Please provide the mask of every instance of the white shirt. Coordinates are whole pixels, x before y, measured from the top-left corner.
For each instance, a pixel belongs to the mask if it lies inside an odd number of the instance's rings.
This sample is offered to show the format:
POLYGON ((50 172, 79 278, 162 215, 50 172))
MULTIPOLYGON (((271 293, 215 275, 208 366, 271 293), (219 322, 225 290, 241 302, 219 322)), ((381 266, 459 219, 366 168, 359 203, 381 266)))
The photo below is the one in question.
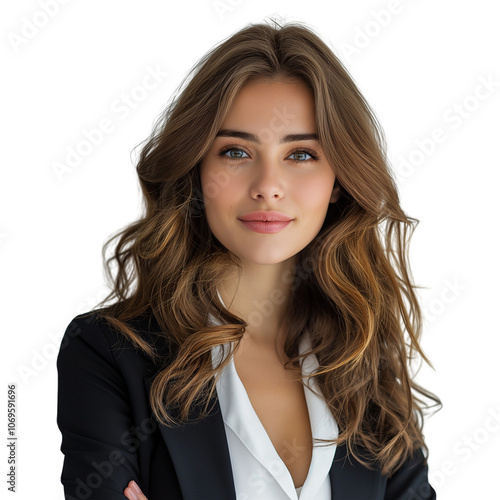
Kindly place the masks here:
MULTIPOLYGON (((254 409, 243 384, 237 373, 232 357, 231 362, 224 368, 216 385, 217 394, 224 422, 237 498, 237 500, 301 500, 331 500, 331 488, 329 474, 336 448, 335 444, 327 445, 319 442, 320 447, 313 445, 312 459, 306 480, 301 487, 295 488, 291 474, 279 455, 254 409)), ((308 387, 304 389, 313 438, 334 439, 338 436, 338 426, 325 401, 312 392, 311 388, 322 395, 315 378, 304 381, 308 387)), ((305 358, 302 367, 303 374, 311 374, 319 365, 316 356, 312 354, 305 358)), ((220 345, 212 348, 212 363, 215 367, 222 358, 223 353, 220 345)), ((310 338, 306 336, 301 339, 299 350, 300 355, 310 348, 310 338)), ((221 324, 211 313, 209 317, 212 324, 221 324)), ((230 346, 228 342, 224 346, 226 354, 230 346)), ((293 454, 293 443, 290 452, 293 454)))

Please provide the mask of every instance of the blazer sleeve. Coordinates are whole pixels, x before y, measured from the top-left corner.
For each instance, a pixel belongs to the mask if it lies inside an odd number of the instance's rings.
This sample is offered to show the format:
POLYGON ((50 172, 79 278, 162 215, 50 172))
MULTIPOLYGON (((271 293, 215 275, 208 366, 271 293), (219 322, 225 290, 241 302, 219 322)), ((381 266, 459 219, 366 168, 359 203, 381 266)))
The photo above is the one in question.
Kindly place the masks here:
POLYGON ((105 335, 94 315, 86 317, 80 315, 75 318, 67 328, 62 340, 57 360, 58 381, 57 423, 62 435, 61 451, 65 454, 61 478, 66 499, 113 500, 125 500, 123 492, 130 480, 140 483, 137 454, 127 447, 123 437, 130 434, 132 405, 126 390, 125 382, 115 360, 107 338, 110 334, 108 330, 105 335))
POLYGON ((428 481, 428 467, 422 449, 420 448, 387 480, 386 492, 383 500, 436 500, 436 493, 428 481))

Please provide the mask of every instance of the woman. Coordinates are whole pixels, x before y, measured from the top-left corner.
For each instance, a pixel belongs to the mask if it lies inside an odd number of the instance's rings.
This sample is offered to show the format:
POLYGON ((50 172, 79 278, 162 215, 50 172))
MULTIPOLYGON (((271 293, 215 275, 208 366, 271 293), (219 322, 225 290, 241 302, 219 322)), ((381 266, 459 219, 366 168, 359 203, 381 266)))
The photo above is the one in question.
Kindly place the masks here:
POLYGON ((299 23, 282 26, 249 25, 204 56, 181 94, 171 104, 142 151, 137 169, 145 201, 145 215, 113 238, 120 237, 113 257, 106 262, 108 277, 113 259, 118 267, 111 295, 115 303, 76 317, 65 332, 58 359, 59 384, 58 417, 65 460, 61 478, 67 498, 115 499, 296 499, 307 500, 436 499, 428 480, 422 424, 425 406, 422 395, 440 405, 439 399, 413 382, 409 363, 417 354, 429 363, 420 347, 421 314, 407 260, 409 230, 413 222, 400 208, 396 186, 388 168, 382 132, 372 112, 342 64, 313 31, 299 23))

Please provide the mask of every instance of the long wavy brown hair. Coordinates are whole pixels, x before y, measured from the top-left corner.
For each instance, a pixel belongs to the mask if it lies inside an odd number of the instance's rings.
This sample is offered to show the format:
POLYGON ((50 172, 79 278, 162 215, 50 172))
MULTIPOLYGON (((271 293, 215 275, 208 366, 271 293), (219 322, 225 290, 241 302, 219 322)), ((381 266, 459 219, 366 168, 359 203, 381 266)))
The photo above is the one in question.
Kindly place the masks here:
POLYGON ((432 366, 419 345, 422 327, 422 316, 408 262, 408 245, 418 220, 408 217, 400 206, 396 184, 390 170, 383 132, 374 114, 344 66, 314 31, 302 23, 273 24, 252 23, 215 46, 194 66, 154 126, 138 158, 137 171, 144 199, 143 216, 108 239, 103 248, 106 275, 112 284, 112 291, 96 308, 115 298, 112 304, 98 310, 99 317, 107 320, 160 366, 152 386, 150 401, 154 416, 165 425, 174 426, 186 420, 193 403, 205 403, 199 418, 205 418, 209 404, 214 401, 215 383, 222 369, 230 362, 231 350, 216 368, 212 368, 211 348, 229 342, 236 349, 244 334, 246 323, 223 306, 217 295, 217 284, 240 268, 238 259, 215 239, 207 223, 198 166, 214 140, 238 92, 246 82, 256 78, 301 80, 314 92, 317 135, 342 192, 338 201, 330 204, 321 232, 299 254, 285 316, 287 336, 284 348, 289 361, 284 365, 301 380, 300 359, 314 352, 320 365, 314 376, 339 427, 338 445, 345 443, 349 452, 369 468, 376 460, 385 474, 393 473, 418 447, 429 453, 422 434, 425 409, 442 405, 438 397, 415 383, 411 362, 420 357, 432 366), (131 319, 144 314, 154 315, 174 356, 167 363, 156 348, 129 324, 131 319), (308 331, 313 349, 298 356, 299 341, 308 331), (113 240, 118 239, 113 255, 106 260, 106 249, 113 240), (368 451, 370 458, 355 453, 358 443, 368 451), (209 312, 223 322, 218 326, 209 321, 209 312), (179 418, 173 418, 166 408, 176 408, 179 418), (115 276, 110 267, 116 260, 117 268, 115 276), (435 403, 428 406, 423 397, 435 403))

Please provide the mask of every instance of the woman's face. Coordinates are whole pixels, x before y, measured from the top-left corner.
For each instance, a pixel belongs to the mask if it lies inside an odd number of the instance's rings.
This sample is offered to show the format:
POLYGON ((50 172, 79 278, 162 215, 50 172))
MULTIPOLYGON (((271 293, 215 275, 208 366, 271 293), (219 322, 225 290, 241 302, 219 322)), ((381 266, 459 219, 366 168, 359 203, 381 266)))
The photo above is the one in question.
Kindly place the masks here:
POLYGON ((249 81, 242 87, 226 117, 217 136, 200 165, 200 177, 208 224, 214 236, 230 251, 244 261, 261 264, 270 264, 282 262, 296 255, 312 241, 321 229, 330 203, 338 200, 339 188, 334 189, 335 175, 323 152, 317 139, 310 137, 288 137, 303 134, 310 136, 316 133, 313 92, 301 82, 261 80, 249 81), (254 231, 251 224, 244 224, 239 218, 255 211, 277 211, 293 220, 280 229, 261 222, 263 232, 254 231))

